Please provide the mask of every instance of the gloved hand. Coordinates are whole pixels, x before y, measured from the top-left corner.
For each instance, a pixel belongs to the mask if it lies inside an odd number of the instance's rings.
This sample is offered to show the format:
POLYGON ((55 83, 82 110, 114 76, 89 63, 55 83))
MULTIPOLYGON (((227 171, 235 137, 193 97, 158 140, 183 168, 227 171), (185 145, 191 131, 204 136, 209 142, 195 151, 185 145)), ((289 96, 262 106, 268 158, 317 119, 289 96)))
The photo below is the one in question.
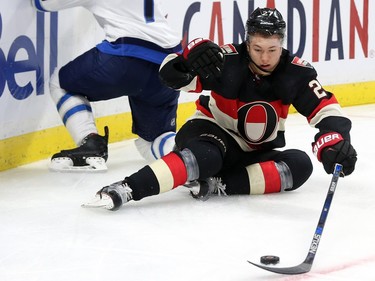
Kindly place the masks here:
POLYGON ((198 75, 203 79, 211 77, 220 78, 221 74, 224 63, 224 55, 221 49, 218 45, 211 41, 206 39, 201 38, 197 38, 190 42, 185 48, 182 55, 185 61, 187 68, 198 75))
POLYGON ((344 140, 340 133, 332 132, 320 136, 313 145, 313 152, 322 163, 326 172, 329 174, 333 173, 335 163, 343 164, 343 170, 341 176, 350 175, 354 171, 357 158, 357 154, 355 150, 348 140, 344 140))

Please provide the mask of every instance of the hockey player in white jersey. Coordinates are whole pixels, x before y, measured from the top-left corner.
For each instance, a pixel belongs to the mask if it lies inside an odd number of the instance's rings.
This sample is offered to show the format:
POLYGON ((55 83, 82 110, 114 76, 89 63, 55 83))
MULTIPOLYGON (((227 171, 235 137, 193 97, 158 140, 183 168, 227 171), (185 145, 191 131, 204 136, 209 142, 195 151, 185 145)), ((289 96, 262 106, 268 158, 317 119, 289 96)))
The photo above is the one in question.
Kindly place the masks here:
POLYGON ((90 102, 106 100, 128 95, 133 120, 132 131, 140 137, 136 140, 136 146, 143 157, 148 160, 154 160, 161 157, 171 151, 173 147, 176 128, 176 113, 179 95, 179 91, 171 89, 161 83, 158 76, 160 64, 169 53, 177 53, 181 51, 180 39, 170 27, 157 2, 153 0, 145 1, 121 0, 31 0, 34 6, 38 11, 51 12, 76 7, 82 7, 91 12, 105 32, 105 37, 102 42, 65 65, 61 67, 56 68, 50 80, 50 93, 56 105, 64 124, 78 147, 74 149, 64 150, 52 156, 50 168, 54 170, 107 170, 106 162, 108 157, 108 130, 106 126, 104 137, 98 134, 90 102))

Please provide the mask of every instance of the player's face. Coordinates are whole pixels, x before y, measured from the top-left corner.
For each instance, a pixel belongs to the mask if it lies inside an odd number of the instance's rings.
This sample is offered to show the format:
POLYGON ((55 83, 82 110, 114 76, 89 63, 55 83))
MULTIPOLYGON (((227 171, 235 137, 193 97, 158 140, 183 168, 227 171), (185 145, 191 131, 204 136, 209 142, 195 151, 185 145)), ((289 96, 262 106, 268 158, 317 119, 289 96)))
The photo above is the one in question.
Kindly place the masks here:
POLYGON ((255 64, 268 72, 270 72, 274 70, 279 62, 282 51, 282 41, 278 35, 274 35, 270 37, 266 37, 258 35, 251 36, 247 45, 247 49, 249 54, 251 58, 255 64))

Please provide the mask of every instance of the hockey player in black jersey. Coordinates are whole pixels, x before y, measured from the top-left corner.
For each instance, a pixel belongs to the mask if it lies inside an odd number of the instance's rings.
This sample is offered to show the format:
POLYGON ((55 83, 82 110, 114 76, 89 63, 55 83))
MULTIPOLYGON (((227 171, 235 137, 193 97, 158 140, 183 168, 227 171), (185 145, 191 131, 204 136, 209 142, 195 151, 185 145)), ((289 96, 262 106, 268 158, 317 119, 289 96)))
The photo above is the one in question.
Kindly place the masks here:
POLYGON ((130 200, 139 200, 145 197, 160 194, 182 185, 189 187, 194 198, 205 200, 212 194, 261 194, 296 190, 311 176, 313 166, 309 156, 303 151, 295 149, 280 150, 285 144, 284 132, 286 128, 285 123, 291 105, 306 118, 310 126, 318 130, 312 145, 313 151, 328 174, 332 173, 335 162, 343 165, 343 176, 351 174, 354 170, 357 157, 356 152, 350 141, 351 122, 344 114, 333 94, 325 90, 318 80, 316 71, 307 61, 291 55, 283 46, 286 24, 281 15, 276 9, 258 8, 250 16, 246 24, 246 39, 241 45, 229 44, 220 47, 208 40, 200 38, 193 40, 184 50, 182 54, 170 54, 163 62, 160 69, 160 79, 169 87, 191 92, 212 91, 209 96, 203 95, 198 98, 196 114, 187 121, 177 133, 175 151, 148 165, 123 180, 102 188, 91 202, 84 205, 86 207, 101 207, 111 210, 116 210, 130 200))

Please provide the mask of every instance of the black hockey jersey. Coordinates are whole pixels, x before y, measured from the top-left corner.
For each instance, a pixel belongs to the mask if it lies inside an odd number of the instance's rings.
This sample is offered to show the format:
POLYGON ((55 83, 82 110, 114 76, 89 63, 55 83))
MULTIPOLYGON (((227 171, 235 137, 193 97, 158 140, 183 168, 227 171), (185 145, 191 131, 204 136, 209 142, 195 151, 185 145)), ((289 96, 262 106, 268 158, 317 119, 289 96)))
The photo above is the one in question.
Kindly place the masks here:
POLYGON ((295 56, 291 56, 288 50, 283 49, 279 64, 271 74, 266 76, 261 76, 253 73, 249 67, 250 61, 246 47, 246 42, 239 45, 230 44, 221 46, 226 58, 220 79, 187 76, 182 67, 183 62, 180 56, 176 54, 169 55, 165 60, 160 70, 161 78, 167 85, 177 85, 180 90, 191 92, 201 92, 205 90, 211 90, 210 95, 201 95, 197 101, 197 113, 191 118, 200 118, 207 119, 219 125, 234 137, 244 151, 249 151, 261 149, 271 149, 285 146, 285 122, 289 112, 289 108, 293 106, 301 114, 306 117, 308 122, 311 126, 319 129, 318 135, 327 132, 339 132, 344 138, 349 140, 349 132, 351 128, 351 121, 345 117, 334 95, 323 88, 317 79, 317 74, 314 68, 306 61, 295 56))

